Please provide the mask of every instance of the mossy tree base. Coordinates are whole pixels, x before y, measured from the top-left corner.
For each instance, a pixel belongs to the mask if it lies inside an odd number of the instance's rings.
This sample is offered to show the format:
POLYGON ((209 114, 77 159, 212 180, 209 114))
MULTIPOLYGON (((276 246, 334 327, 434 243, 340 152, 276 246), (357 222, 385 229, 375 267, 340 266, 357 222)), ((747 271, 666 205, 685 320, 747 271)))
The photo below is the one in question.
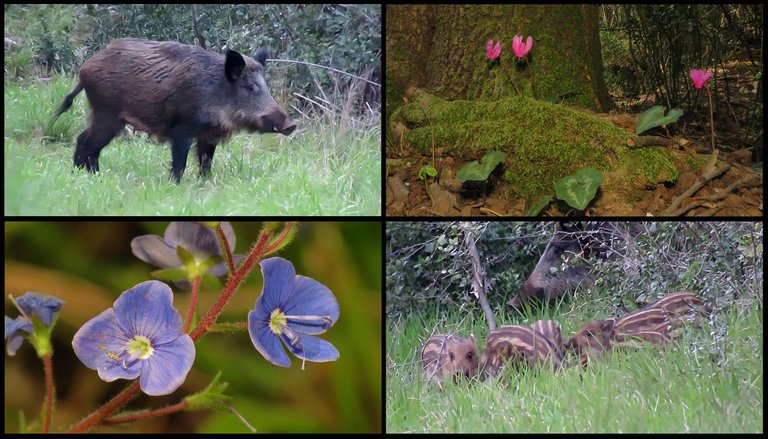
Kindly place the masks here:
POLYGON ((500 150, 507 153, 505 178, 514 194, 530 199, 554 192, 554 182, 585 167, 592 167, 601 170, 606 178, 603 190, 616 190, 629 193, 634 188, 654 186, 660 182, 674 182, 679 174, 675 155, 665 147, 653 147, 632 151, 625 146, 630 133, 604 120, 560 105, 540 101, 527 97, 515 97, 492 101, 448 101, 411 87, 407 93, 409 103, 398 108, 391 116, 389 127, 395 143, 403 142, 426 154, 431 154, 432 147, 441 147, 444 154, 466 159, 478 159, 490 151, 500 150))

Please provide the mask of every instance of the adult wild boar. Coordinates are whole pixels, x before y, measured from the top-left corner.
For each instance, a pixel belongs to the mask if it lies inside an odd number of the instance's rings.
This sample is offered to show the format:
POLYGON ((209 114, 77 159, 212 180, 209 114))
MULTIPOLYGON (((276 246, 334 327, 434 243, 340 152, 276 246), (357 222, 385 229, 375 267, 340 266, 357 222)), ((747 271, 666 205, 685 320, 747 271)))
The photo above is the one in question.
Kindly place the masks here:
POLYGON ((567 291, 590 286, 595 282, 595 276, 590 272, 589 257, 595 257, 599 259, 621 257, 621 251, 616 244, 617 240, 627 242, 643 231, 642 225, 635 223, 591 222, 556 223, 554 233, 533 271, 525 281, 517 295, 507 302, 508 309, 517 309, 528 299, 539 299, 543 301, 549 301, 559 298, 567 291))
POLYGON ((207 51, 200 47, 173 42, 160 42, 136 39, 117 39, 84 63, 80 70, 78 84, 67 96, 55 115, 54 120, 70 107, 75 96, 84 89, 92 109, 90 124, 78 137, 73 163, 94 172, 99 170, 98 160, 100 152, 122 129, 127 122, 137 129, 170 141, 172 152, 171 176, 178 184, 185 169, 189 148, 195 139, 200 170, 203 175, 209 171, 217 143, 242 130, 265 133, 278 132, 288 136, 297 126, 271 96, 264 78, 264 69, 268 52, 261 48, 253 59, 230 49, 223 55, 207 51))

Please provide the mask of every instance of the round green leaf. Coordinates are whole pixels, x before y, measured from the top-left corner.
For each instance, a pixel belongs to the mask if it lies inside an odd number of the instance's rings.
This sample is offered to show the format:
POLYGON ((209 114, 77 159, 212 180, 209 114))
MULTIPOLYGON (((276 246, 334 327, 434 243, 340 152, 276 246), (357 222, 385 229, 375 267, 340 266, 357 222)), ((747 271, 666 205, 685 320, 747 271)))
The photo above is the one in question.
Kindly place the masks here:
POLYGON ((476 181, 485 181, 491 173, 500 162, 503 161, 506 155, 503 151, 494 151, 485 155, 481 160, 481 162, 473 161, 466 164, 458 171, 456 176, 459 181, 464 182, 469 180, 476 181))
POLYGON ((558 198, 567 202, 570 206, 579 210, 584 210, 589 203, 595 196, 598 188, 602 183, 604 179, 599 170, 592 168, 583 168, 574 175, 564 177, 555 183, 556 194, 558 198))

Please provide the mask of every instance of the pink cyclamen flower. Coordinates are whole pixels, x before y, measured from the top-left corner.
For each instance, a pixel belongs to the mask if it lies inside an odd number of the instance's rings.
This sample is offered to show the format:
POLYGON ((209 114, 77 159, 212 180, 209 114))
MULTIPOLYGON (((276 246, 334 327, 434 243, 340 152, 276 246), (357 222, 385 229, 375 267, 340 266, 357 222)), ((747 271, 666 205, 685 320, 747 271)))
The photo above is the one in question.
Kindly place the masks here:
POLYGON ((708 79, 712 77, 713 73, 705 70, 692 69, 690 72, 690 76, 694 84, 696 89, 700 89, 704 86, 708 79))
POLYGON ((487 55, 490 60, 493 60, 499 57, 501 50, 501 43, 500 39, 496 44, 494 48, 493 45, 493 40, 489 40, 487 44, 486 49, 487 55))
POLYGON ((512 47, 515 54, 519 59, 525 56, 531 48, 532 44, 532 38, 530 35, 527 39, 525 44, 522 43, 523 37, 522 35, 516 35, 513 39, 512 47))

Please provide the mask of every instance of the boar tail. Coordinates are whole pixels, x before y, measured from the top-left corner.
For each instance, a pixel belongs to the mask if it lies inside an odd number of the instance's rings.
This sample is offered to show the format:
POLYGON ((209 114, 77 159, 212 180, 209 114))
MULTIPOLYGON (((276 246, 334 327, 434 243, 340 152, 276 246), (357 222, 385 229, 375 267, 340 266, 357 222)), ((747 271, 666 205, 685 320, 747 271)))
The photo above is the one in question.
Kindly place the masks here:
POLYGON ((78 83, 74 89, 65 97, 64 101, 61 105, 56 113, 52 118, 52 122, 56 120, 62 113, 68 110, 71 106, 76 95, 82 91, 84 87, 81 81, 78 81, 78 83))

